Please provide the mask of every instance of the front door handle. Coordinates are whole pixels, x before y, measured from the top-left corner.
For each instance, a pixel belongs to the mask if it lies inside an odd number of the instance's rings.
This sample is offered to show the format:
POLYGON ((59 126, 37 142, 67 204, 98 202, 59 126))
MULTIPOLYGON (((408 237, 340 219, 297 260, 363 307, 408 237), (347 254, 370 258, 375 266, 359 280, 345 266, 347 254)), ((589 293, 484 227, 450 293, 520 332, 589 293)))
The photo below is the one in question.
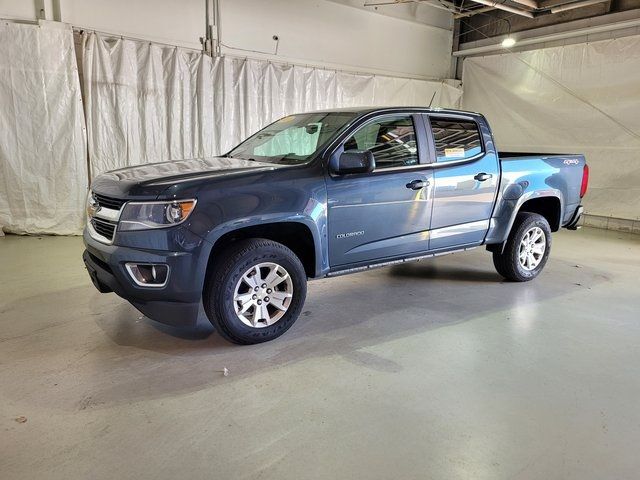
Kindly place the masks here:
POLYGON ((406 188, 408 188, 414 190, 419 190, 429 185, 429 182, 425 180, 415 180, 406 184, 406 188))
POLYGON ((492 178, 493 175, 482 172, 483 173, 478 173, 478 174, 474 176, 474 179, 478 181, 483 182, 491 178, 492 178))

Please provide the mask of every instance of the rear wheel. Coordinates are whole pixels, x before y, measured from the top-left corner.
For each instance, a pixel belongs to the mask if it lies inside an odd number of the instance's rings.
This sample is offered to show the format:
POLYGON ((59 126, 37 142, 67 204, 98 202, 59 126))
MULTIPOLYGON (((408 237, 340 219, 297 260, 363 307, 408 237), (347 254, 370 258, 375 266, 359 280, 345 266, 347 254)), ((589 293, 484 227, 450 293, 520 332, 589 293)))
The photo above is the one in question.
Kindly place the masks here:
POLYGON ((239 344, 255 344, 275 339, 289 329, 298 318, 306 296, 306 273, 299 259, 290 249, 279 243, 263 239, 250 239, 238 241, 219 253, 219 258, 212 267, 203 295, 205 310, 210 321, 221 335, 231 342, 239 344))
POLYGON ((543 270, 549 256, 551 244, 551 233, 548 221, 539 214, 527 212, 521 212, 517 216, 502 254, 494 251, 493 258, 494 265, 499 274, 509 280, 521 282, 532 280, 543 270))

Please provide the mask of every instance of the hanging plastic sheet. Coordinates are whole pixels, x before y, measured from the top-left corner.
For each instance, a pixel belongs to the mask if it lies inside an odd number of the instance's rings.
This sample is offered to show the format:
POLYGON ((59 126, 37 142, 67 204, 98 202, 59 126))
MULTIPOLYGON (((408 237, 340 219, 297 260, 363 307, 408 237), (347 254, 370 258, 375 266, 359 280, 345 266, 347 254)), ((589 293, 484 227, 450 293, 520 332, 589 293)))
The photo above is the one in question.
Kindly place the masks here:
POLYGON ((640 219, 640 72, 640 36, 616 39, 523 52, 465 59, 463 74, 464 97, 463 108, 484 113, 492 125, 499 149, 534 152, 584 153, 591 168, 589 193, 585 199, 586 213, 628 219, 640 219))
POLYGON ((71 234, 80 232, 84 217, 83 211, 87 185, 87 173, 83 114, 72 32, 70 28, 51 27, 5 23, 0 25, 0 42, 2 53, 0 57, 0 227, 15 233, 46 233, 71 234))
POLYGON ((106 37, 95 33, 86 33, 83 39, 83 57, 89 152, 92 174, 129 165, 220 154, 278 118, 293 113, 339 107, 370 105, 427 105, 435 93, 434 106, 457 107, 461 96, 459 85, 454 81, 437 82, 358 74, 230 57, 212 59, 197 52, 127 39, 106 37))

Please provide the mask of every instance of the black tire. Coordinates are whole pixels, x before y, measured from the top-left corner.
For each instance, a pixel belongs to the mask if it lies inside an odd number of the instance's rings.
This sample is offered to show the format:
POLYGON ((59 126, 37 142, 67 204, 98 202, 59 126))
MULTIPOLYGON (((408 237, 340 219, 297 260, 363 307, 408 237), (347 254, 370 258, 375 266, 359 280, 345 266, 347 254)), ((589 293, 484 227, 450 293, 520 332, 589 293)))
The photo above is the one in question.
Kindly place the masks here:
POLYGON ((529 281, 538 276, 543 269, 547 261, 551 248, 551 231, 548 221, 542 216, 538 214, 529 212, 521 212, 517 216, 502 253, 496 252, 493 253, 493 259, 494 265, 498 273, 510 281, 522 282, 529 281), (520 249, 520 245, 526 233, 538 226, 544 234, 546 247, 541 259, 536 267, 529 270, 522 265, 519 258, 520 249))
POLYGON ((261 343, 275 339, 287 331, 299 317, 306 297, 306 287, 307 277, 303 266, 298 257, 287 247, 279 243, 264 239, 247 239, 235 242, 216 255, 217 259, 210 270, 203 294, 203 300, 205 311, 210 321, 222 337, 234 343, 246 345, 261 343), (284 268, 291 278, 293 290, 290 302, 284 315, 272 325, 257 327, 246 325, 236 313, 234 298, 236 287, 242 276, 251 268, 259 264, 268 262, 276 264, 284 268))

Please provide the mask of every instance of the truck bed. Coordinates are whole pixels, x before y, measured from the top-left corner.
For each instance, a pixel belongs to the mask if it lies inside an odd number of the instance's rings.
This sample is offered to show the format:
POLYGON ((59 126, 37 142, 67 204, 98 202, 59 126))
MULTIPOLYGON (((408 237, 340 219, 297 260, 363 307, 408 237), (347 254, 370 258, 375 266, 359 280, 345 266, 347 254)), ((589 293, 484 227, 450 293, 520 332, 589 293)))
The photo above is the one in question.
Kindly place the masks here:
POLYGON ((581 154, 565 153, 551 153, 529 152, 512 152, 498 151, 499 158, 527 157, 534 157, 541 158, 553 156, 578 156, 581 154))
POLYGON ((548 193, 560 199, 562 215, 560 227, 570 221, 581 200, 580 190, 585 162, 584 156, 580 154, 567 154, 512 152, 498 152, 502 173, 501 189, 503 193, 510 185, 517 184, 526 185, 525 194, 529 191, 534 191, 538 193, 548 193))

